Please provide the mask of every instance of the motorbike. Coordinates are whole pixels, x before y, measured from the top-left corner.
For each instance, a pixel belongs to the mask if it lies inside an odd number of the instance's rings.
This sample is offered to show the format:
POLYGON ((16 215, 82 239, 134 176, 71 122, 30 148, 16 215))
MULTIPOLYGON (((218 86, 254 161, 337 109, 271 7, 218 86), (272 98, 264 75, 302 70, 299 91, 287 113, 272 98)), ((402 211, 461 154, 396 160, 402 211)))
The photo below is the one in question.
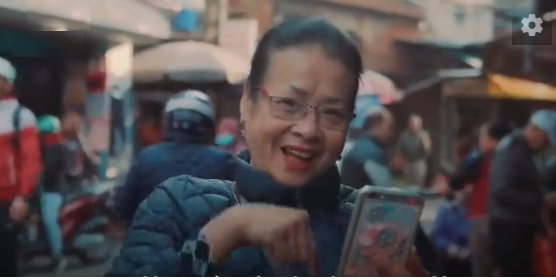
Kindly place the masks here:
MULTIPOLYGON (((84 187, 75 192, 65 195, 64 200, 64 204, 59 214, 59 222, 62 229, 64 244, 64 254, 67 256, 76 256, 83 264, 87 264, 103 262, 110 258, 112 251, 113 245, 108 232, 112 222, 112 215, 108 203, 113 194, 115 182, 106 181, 108 182, 98 182, 91 186, 84 187)), ((29 223, 25 224, 19 237, 20 253, 20 263, 27 263, 40 256, 49 256, 50 252, 43 224, 39 220, 34 223, 29 223)))

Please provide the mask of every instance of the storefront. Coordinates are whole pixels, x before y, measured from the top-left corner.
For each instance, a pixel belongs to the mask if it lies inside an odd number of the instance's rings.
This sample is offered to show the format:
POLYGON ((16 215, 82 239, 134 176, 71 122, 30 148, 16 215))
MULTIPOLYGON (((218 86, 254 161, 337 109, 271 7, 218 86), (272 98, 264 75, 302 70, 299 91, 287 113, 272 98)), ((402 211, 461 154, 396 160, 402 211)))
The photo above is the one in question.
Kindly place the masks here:
POLYGON ((460 147, 466 136, 473 137, 480 125, 495 119, 503 119, 511 122, 520 127, 526 124, 531 114, 535 111, 542 108, 556 108, 556 88, 546 84, 506 76, 494 73, 488 73, 474 76, 445 78, 441 83, 442 95, 440 119, 441 123, 442 139, 441 144, 443 157, 452 160, 457 158, 455 153, 460 147))
POLYGON ((82 116, 84 132, 89 135, 89 143, 95 151, 101 155, 100 174, 103 175, 108 165, 108 150, 111 145, 119 141, 123 144, 130 143, 129 131, 131 124, 126 116, 132 114, 129 91, 132 83, 130 74, 134 46, 154 44, 171 36, 171 30, 169 21, 151 6, 134 0, 31 0, 25 1, 5 0, 0 2, 0 55, 12 61, 18 72, 18 79, 16 85, 20 100, 38 116, 48 114, 61 116, 70 111, 77 112, 82 116), (112 133, 111 127, 117 127, 119 136, 110 141, 112 133), (122 113, 112 121, 112 111, 117 111, 122 113), (112 105, 119 106, 118 110, 112 110, 112 105))

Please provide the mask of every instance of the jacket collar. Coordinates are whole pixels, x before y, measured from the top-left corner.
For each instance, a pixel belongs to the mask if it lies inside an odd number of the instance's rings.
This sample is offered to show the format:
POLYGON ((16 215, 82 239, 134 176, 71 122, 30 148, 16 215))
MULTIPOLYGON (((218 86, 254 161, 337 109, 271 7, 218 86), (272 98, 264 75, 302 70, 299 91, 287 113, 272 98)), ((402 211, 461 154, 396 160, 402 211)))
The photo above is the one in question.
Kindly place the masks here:
POLYGON ((277 205, 293 207, 302 207, 306 209, 330 209, 337 208, 340 203, 339 195, 341 180, 339 173, 335 165, 331 168, 321 177, 311 182, 304 187, 296 191, 294 188, 279 184, 262 171, 248 164, 251 157, 248 150, 246 150, 238 153, 239 163, 236 171, 235 178, 236 186, 238 191, 247 201, 273 204, 277 205))

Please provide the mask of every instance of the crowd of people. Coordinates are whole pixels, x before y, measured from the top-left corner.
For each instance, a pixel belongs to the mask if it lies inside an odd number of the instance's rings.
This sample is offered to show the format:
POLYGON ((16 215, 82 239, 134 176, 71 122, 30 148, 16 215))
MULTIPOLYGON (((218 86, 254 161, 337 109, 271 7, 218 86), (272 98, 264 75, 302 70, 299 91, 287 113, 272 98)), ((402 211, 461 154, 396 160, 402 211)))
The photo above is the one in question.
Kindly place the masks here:
MULTIPOLYGON (((325 20, 303 18, 286 21, 272 28, 263 35, 253 56, 250 74, 245 84, 240 104, 240 120, 224 119, 217 126, 213 106, 208 96, 197 90, 181 91, 166 102, 160 122, 151 122, 140 130, 146 139, 115 198, 115 209, 127 227, 122 249, 105 276, 167 276, 336 276, 358 189, 366 185, 393 186, 396 173, 401 173, 408 184, 424 188, 432 146, 431 137, 423 128, 423 120, 417 115, 410 116, 406 129, 395 139, 396 119, 388 109, 377 105, 366 112, 365 124, 349 148, 345 149, 363 65, 357 45, 340 30, 325 20)), ((526 128, 519 129, 504 121, 495 121, 481 126, 475 150, 463 159, 458 169, 451 174, 445 192, 448 203, 440 209, 430 236, 419 224, 412 250, 406 263, 385 255, 371 255, 368 261, 377 265, 376 276, 537 276, 533 252, 537 236, 555 234, 550 222, 554 215, 546 204, 548 189, 556 187, 554 167, 538 165, 535 154, 556 145, 556 111, 542 110, 533 114, 526 128)), ((64 184, 50 175, 63 173, 70 185, 81 170, 60 170, 80 166, 58 158, 55 143, 63 143, 64 155, 70 146, 87 153, 80 140, 77 117, 69 114, 60 122, 52 115, 35 120, 30 111, 21 108, 10 93, 14 78, 0 62, 0 114, 22 114, 16 125, 11 123, 1 151, 9 161, 0 166, 1 177, 0 208, 3 220, 1 260, 14 260, 17 253, 15 231, 7 226, 26 217, 28 195, 40 181, 45 191, 42 215, 50 240, 55 264, 63 266, 59 227, 55 226, 53 215, 61 206, 59 186, 64 184), (17 158, 18 178, 11 180, 10 158, 17 158), (14 131, 20 147, 12 147, 14 131)), ((13 263, 2 261, 0 271, 3 276, 14 276, 13 263)))
MULTIPOLYGON (((447 276, 531 276, 536 275, 534 253, 536 241, 539 235, 554 237, 554 202, 544 201, 555 195, 549 191, 554 190, 554 158, 549 159, 546 164, 539 164, 535 158, 538 154, 556 146, 556 111, 540 110, 533 114, 528 125, 522 129, 517 128, 507 121, 497 120, 480 126, 472 152, 465 156, 457 170, 449 176, 448 190, 440 190, 446 197, 447 203, 440 208, 430 234, 431 241, 444 260, 441 268, 447 276)), ((423 187, 427 170, 427 159, 431 149, 430 136, 421 128, 422 120, 414 115, 409 118, 408 128, 402 132, 397 141, 393 141, 395 122, 393 116, 387 109, 380 107, 370 110, 363 132, 344 155, 341 163, 342 179, 345 185, 357 187, 368 185, 394 185, 393 171, 398 170, 407 183, 423 187)))
POLYGON ((67 259, 64 253, 62 231, 59 224, 58 215, 63 203, 63 194, 68 191, 79 190, 88 170, 94 169, 98 162, 97 155, 91 152, 81 132, 82 122, 78 113, 67 112, 62 120, 50 114, 36 118, 32 112, 18 101, 14 84, 17 74, 15 68, 8 60, 0 58, 0 115, 3 120, 0 124, 0 270, 1 277, 18 276, 20 244, 18 238, 23 223, 27 222, 30 236, 36 236, 39 227, 44 227, 52 258, 52 265, 55 270, 63 270, 67 265, 67 259))
POLYGON ((532 115, 527 126, 522 129, 514 128, 509 122, 497 121, 483 125, 480 129, 477 149, 466 157, 457 171, 452 176, 449 186, 455 195, 451 204, 440 211, 432 235, 439 248, 452 259, 452 267, 455 273, 466 271, 475 276, 485 276, 524 277, 537 275, 535 264, 551 256, 535 255, 535 246, 539 236, 554 238, 554 224, 551 220, 551 214, 550 190, 555 182, 545 178, 552 177, 550 166, 536 161, 536 156, 547 149, 556 147, 556 112, 551 110, 539 110, 532 115))

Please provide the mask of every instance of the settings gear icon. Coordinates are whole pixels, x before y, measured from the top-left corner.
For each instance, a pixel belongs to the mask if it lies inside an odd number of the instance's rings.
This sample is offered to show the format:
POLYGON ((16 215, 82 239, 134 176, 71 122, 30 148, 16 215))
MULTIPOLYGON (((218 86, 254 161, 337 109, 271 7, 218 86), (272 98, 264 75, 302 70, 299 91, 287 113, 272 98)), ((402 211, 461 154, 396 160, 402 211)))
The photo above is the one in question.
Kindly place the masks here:
POLYGON ((538 33, 541 33, 543 29, 542 26, 543 21, 541 18, 537 18, 534 14, 529 14, 529 16, 522 19, 521 21, 522 25, 523 25, 521 29, 523 33, 528 33, 529 36, 534 36, 538 33), (534 26, 532 29, 530 26, 531 22, 532 24, 533 22, 534 26))

